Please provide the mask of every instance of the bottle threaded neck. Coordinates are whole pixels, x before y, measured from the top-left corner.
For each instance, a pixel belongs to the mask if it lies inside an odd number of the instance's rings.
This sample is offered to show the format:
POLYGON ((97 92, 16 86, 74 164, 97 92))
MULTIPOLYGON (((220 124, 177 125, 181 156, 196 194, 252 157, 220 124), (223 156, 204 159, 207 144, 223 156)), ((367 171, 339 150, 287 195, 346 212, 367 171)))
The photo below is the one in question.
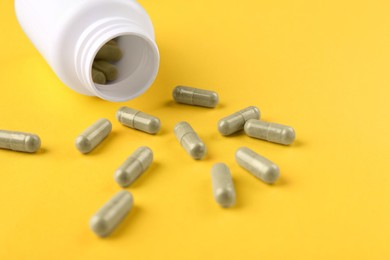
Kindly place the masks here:
POLYGON ((146 91, 153 82, 157 75, 159 64, 159 54, 157 46, 154 41, 154 36, 149 33, 141 27, 128 19, 122 18, 106 18, 96 22, 87 28, 82 34, 77 43, 75 54, 75 66, 77 76, 85 89, 86 89, 92 94, 106 100, 117 102, 126 101, 136 97, 146 91), (114 64, 118 70, 118 78, 106 85, 100 85, 93 82, 91 73, 92 69, 92 64, 97 53, 104 44, 116 37, 118 44, 123 53, 123 58, 114 64))

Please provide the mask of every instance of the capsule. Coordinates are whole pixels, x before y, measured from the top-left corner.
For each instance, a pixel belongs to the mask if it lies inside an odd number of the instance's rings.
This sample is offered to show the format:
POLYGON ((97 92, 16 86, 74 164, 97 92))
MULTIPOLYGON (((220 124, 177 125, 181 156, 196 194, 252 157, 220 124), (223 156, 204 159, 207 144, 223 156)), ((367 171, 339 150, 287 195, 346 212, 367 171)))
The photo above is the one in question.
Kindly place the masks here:
POLYGON ((98 84, 102 84, 100 85, 106 84, 106 78, 103 72, 99 71, 95 69, 92 69, 92 76, 93 82, 97 83, 98 84))
POLYGON ((122 124, 128 127, 142 131, 150 134, 154 134, 158 133, 161 127, 161 125, 160 120, 156 117, 149 115, 137 110, 126 107, 122 107, 117 111, 116 116, 117 120, 122 124))
POLYGON ((123 190, 112 197, 90 220, 90 227, 95 234, 101 237, 105 237, 111 234, 114 230, 122 221, 128 214, 133 206, 133 197, 131 193, 127 191, 123 190))
POLYGON ((114 175, 115 180, 121 187, 126 187, 130 185, 137 179, 148 169, 151 164, 153 160, 153 153, 151 149, 147 147, 140 147, 117 169, 114 175))
POLYGON ((173 97, 176 102, 185 104, 190 105, 200 106, 204 107, 213 108, 218 104, 219 100, 218 94, 216 92, 212 91, 194 88, 190 87, 182 86, 177 86, 173 91, 173 97))
POLYGON ((271 123, 259 120, 251 119, 245 123, 244 130, 247 135, 251 137, 268 141, 285 145, 289 145, 293 143, 295 139, 295 132, 292 127, 275 123, 271 123))
POLYGON ((250 106, 237 112, 233 114, 221 119, 218 123, 218 129, 221 134, 225 136, 227 136, 239 131, 243 129, 246 122, 250 119, 259 119, 260 117, 260 111, 257 107, 253 106, 250 106))
POLYGON ((105 76, 108 81, 112 81, 116 79, 117 79, 118 73, 118 71, 116 67, 110 63, 102 60, 95 60, 93 63, 93 68, 97 70, 102 72, 105 76))
POLYGON ((1 149, 5 149, 23 152, 33 153, 40 149, 41 143, 39 136, 35 135, 35 134, 19 132, 14 131, 0 130, 0 147, 1 149))
POLYGON ((93 125, 89 127, 82 133, 77 137, 75 143, 76 147, 80 152, 85 154, 90 152, 108 136, 112 129, 112 125, 110 121, 104 118, 97 121, 93 124, 93 125))
POLYGON ((236 201, 236 195, 234 185, 230 171, 226 164, 222 163, 218 163, 213 166, 211 170, 212 186, 214 198, 218 204, 222 207, 226 208, 230 207, 234 205, 236 201))
POLYGON ((186 122, 181 122, 175 125, 174 132, 177 139, 181 145, 193 159, 199 160, 203 158, 206 154, 206 147, 205 145, 190 125, 186 122))
POLYGON ((122 57, 123 55, 121 49, 115 44, 111 44, 113 43, 107 44, 106 42, 106 44, 101 47, 101 48, 97 53, 95 57, 95 59, 103 60, 108 61, 114 62, 119 61, 122 57))
POLYGON ((117 46, 117 43, 115 39, 113 39, 109 41, 105 44, 109 45, 112 45, 117 46))
POLYGON ((275 164, 269 160, 261 156, 250 149, 245 147, 240 147, 236 152, 235 157, 237 162, 240 166, 248 171, 253 175, 263 181, 270 184, 274 183, 278 179, 280 174, 279 167, 275 164))

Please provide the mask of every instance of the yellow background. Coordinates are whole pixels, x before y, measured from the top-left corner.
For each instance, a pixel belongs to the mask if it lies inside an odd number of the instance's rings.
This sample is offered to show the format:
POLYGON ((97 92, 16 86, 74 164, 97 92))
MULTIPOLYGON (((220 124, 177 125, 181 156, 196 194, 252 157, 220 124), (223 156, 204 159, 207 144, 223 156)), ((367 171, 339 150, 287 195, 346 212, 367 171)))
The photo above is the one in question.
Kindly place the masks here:
POLYGON ((1 61, 0 128, 37 133, 42 138, 42 148, 36 155, 0 150, 0 259, 340 259, 390 259, 390 223, 390 153, 389 122, 390 2, 385 0, 357 1, 316 1, 308 0, 286 1, 225 1, 139 0, 152 17, 161 54, 161 67, 157 79, 147 93, 136 99, 125 103, 113 103, 77 94, 62 84, 23 33, 15 18, 12 1, 0 1, 0 53, 1 61), (120 188, 113 180, 113 171, 140 145, 150 146, 156 155, 154 165, 129 189, 135 197, 135 208, 121 226, 108 239, 100 239, 88 229, 89 218, 120 188), (298 137, 294 145, 287 147, 253 139, 241 134, 233 137, 223 137, 217 132, 216 125, 218 119, 249 105, 256 105, 261 109, 264 120, 287 124, 295 128, 298 137), (277 163, 281 169, 281 178, 274 186, 266 185, 240 168, 234 160, 234 151, 241 146, 247 146, 277 163), (214 201, 211 192, 210 169, 215 162, 226 162, 232 171, 237 191, 237 207, 222 210, 214 201), (123 104, 157 116, 162 120, 162 131, 155 137, 121 126, 115 119, 115 111, 123 104), (179 84, 215 90, 220 94, 220 104, 215 110, 175 104, 171 97, 171 90, 179 84), (82 155, 74 147, 74 138, 88 126, 102 116, 113 121, 113 132, 98 148, 88 155, 82 155), (179 120, 188 120, 208 146, 208 157, 201 161, 193 161, 177 142, 173 134, 173 127, 179 120))

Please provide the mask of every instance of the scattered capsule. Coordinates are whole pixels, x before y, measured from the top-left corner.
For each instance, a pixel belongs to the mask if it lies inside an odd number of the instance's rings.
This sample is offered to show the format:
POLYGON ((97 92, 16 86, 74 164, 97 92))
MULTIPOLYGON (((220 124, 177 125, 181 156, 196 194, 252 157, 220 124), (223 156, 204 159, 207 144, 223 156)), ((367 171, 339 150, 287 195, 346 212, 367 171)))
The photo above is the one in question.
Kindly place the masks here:
POLYGON ((259 120, 251 119, 246 122, 244 128, 245 133, 249 136, 255 138, 265 140, 276 143, 287 145, 289 145, 293 143, 295 139, 295 132, 292 127, 275 123, 271 123, 259 120))
POLYGON ((95 59, 99 59, 107 61, 113 61, 111 62, 119 61, 122 57, 123 56, 122 52, 118 46, 110 43, 111 44, 107 44, 103 45, 97 53, 95 57, 95 59))
POLYGON ((103 72, 99 71, 95 69, 92 69, 92 76, 93 82, 97 83, 98 84, 102 84, 100 85, 106 84, 106 78, 103 72))
POLYGON ((253 106, 250 106, 237 112, 233 114, 221 119, 218 123, 218 129, 221 134, 225 136, 230 135, 243 129, 246 122, 250 119, 259 119, 260 117, 260 111, 257 107, 253 106))
POLYGON ((117 46, 117 43, 115 39, 113 39, 109 41, 105 44, 109 45, 112 45, 117 46))
POLYGON ((37 151, 40 147, 41 143, 39 136, 38 136, 34 134, 19 132, 14 131, 0 130, 0 148, 23 152, 33 153, 37 151))
POLYGON ((122 221, 126 217, 130 211, 132 207, 134 202, 132 194, 128 191, 122 190, 112 197, 90 220, 90 227, 95 234, 101 237, 105 237, 111 234, 114 230, 122 221))
POLYGON ((225 208, 230 207, 234 205, 236 201, 236 195, 234 185, 230 171, 226 164, 220 163, 216 163, 218 164, 214 164, 211 170, 212 186, 214 198, 220 206, 225 208))
POLYGON ((81 134, 76 138, 75 144, 78 150, 82 153, 88 153, 91 151, 108 136, 112 129, 112 125, 110 121, 106 119, 102 118, 104 119, 100 119, 91 126, 89 127, 81 134))
POLYGON ((199 160, 203 158, 205 156, 206 152, 206 147, 205 145, 190 125, 186 122, 181 122, 175 125, 174 132, 177 139, 181 145, 193 159, 199 160))
POLYGON ((206 107, 213 108, 218 104, 219 100, 218 94, 216 92, 212 91, 194 88, 190 87, 182 86, 177 86, 173 91, 173 97, 176 102, 191 105, 206 107))
POLYGON ((108 81, 112 81, 116 79, 117 79, 118 73, 118 71, 116 67, 110 63, 102 60, 95 60, 93 63, 93 68, 103 73, 105 77, 108 81))
POLYGON ((128 127, 142 131, 151 134, 156 134, 160 129, 161 125, 160 120, 156 117, 149 115, 137 110, 126 107, 121 107, 116 113, 116 117, 119 122, 124 125, 128 127))
POLYGON ((140 147, 117 169, 114 175, 115 180, 121 187, 126 187, 130 185, 146 171, 151 164, 153 160, 153 153, 151 149, 147 147, 140 147))
POLYGON ((250 172, 251 174, 265 182, 271 184, 275 182, 278 178, 280 174, 279 167, 275 164, 269 160, 261 156, 250 149, 245 147, 240 147, 236 152, 235 157, 238 164, 243 168, 250 172))

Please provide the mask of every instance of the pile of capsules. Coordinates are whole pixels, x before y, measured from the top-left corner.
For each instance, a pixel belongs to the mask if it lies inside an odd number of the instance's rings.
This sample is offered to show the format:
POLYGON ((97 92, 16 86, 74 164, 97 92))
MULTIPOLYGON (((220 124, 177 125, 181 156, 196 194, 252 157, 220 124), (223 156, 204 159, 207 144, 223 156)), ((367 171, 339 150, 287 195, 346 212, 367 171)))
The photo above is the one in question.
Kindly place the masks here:
POLYGON ((103 85, 112 81, 116 80, 118 76, 118 71, 114 63, 120 61, 123 55, 121 50, 118 46, 116 39, 112 39, 100 48, 96 55, 92 65, 92 78, 95 83, 103 85))
MULTIPOLYGON (((247 135, 251 137, 285 145, 291 145, 295 139, 295 132, 292 127, 260 120, 260 112, 257 107, 251 106, 221 119, 218 123, 218 131, 225 136, 231 135, 243 129, 247 135)), ((122 190, 106 203, 90 220, 90 227, 100 237, 109 236, 130 211, 133 205, 133 196, 129 191, 122 190)), ((279 167, 274 163, 246 147, 241 147, 236 151, 235 156, 237 162, 240 166, 259 179, 267 183, 272 184, 278 179, 280 174, 279 167)), ((114 180, 122 187, 128 187, 146 171, 153 162, 153 151, 147 147, 140 147, 114 172, 114 180)), ((233 206, 236 200, 236 195, 234 185, 230 171, 225 163, 216 163, 211 170, 211 176, 213 195, 215 200, 220 206, 225 208, 233 206)), ((157 134, 162 124, 158 118, 127 107, 121 107, 116 114, 117 120, 125 126, 151 134, 157 134)), ((112 129, 112 123, 106 119, 99 119, 76 138, 75 144, 78 150, 84 154, 91 152, 97 146, 108 136, 112 129)), ((200 160, 206 156, 206 146, 188 122, 178 122, 174 128, 174 133, 179 143, 193 159, 200 160)), ((176 102, 184 104, 213 108, 219 103, 218 94, 212 91, 182 86, 178 86, 173 91, 173 97, 176 102)), ((8 149, 25 152, 36 152, 40 147, 40 138, 36 135, 27 133, 4 131, 0 131, 0 148, 8 149)))

